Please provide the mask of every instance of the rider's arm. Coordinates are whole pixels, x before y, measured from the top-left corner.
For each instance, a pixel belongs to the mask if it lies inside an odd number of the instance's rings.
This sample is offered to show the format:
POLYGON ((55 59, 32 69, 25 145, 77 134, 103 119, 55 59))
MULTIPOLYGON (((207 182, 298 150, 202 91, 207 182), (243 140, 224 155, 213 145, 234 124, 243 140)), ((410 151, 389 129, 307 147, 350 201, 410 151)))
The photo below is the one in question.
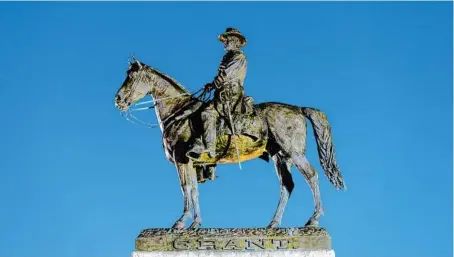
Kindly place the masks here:
POLYGON ((226 54, 223 59, 218 69, 218 72, 212 83, 213 87, 219 88, 227 81, 244 78, 246 71, 246 59, 245 55, 241 52, 232 51, 226 54))

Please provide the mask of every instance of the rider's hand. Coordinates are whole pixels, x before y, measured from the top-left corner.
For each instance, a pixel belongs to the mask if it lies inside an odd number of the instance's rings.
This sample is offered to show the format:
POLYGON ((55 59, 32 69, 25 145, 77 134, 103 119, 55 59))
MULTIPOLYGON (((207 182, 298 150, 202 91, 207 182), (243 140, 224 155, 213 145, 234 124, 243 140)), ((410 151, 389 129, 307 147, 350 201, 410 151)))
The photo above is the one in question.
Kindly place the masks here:
POLYGON ((206 91, 210 91, 214 88, 213 87, 212 83, 207 83, 204 87, 204 88, 206 91))

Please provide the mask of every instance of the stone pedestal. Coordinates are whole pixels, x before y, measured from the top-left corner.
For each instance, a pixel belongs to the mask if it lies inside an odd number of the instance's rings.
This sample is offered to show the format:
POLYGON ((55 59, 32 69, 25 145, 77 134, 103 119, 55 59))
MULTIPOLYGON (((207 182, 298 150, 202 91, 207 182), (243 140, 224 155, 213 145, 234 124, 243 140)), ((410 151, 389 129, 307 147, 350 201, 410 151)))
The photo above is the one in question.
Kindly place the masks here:
POLYGON ((318 250, 310 251, 290 250, 268 251, 257 251, 253 252, 241 251, 181 251, 173 252, 163 251, 145 252, 137 251, 133 252, 132 257, 335 257, 334 250, 318 250))
POLYGON ((263 228, 239 229, 183 229, 179 230, 171 229, 147 229, 142 231, 136 239, 136 251, 132 253, 132 257, 238 257, 278 257, 282 256, 289 257, 335 257, 334 252, 331 248, 331 239, 327 231, 322 228, 305 228, 281 228, 267 229, 263 228))

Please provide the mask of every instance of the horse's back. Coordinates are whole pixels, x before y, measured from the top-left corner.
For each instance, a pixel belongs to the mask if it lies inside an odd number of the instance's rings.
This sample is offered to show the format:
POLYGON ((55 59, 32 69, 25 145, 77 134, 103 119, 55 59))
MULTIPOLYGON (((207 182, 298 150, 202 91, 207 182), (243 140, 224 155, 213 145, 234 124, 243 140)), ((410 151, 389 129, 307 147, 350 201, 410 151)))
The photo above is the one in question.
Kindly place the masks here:
POLYGON ((304 153, 306 145, 306 119, 302 112, 301 107, 277 102, 267 102, 258 104, 253 106, 259 110, 260 114, 266 122, 268 130, 269 137, 276 141, 270 142, 277 144, 282 151, 289 153, 304 153))

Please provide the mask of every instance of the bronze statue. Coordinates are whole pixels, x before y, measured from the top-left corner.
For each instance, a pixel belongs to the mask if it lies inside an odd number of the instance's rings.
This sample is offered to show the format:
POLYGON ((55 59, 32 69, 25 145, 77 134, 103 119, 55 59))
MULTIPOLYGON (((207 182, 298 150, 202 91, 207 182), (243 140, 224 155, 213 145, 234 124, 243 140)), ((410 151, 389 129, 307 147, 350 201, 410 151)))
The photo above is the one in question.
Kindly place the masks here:
POLYGON ((167 75, 139 61, 134 56, 134 61, 129 65, 126 78, 115 97, 115 106, 127 115, 131 115, 129 107, 147 95, 151 95, 154 100, 154 106, 163 136, 163 146, 167 159, 176 166, 184 199, 183 214, 174 224, 172 228, 184 228, 192 208, 194 220, 189 228, 198 228, 202 221, 200 214, 198 194, 198 184, 210 179, 215 179, 214 172, 216 165, 234 163, 259 158, 267 161, 271 158, 274 162, 276 172, 280 182, 280 199, 274 216, 268 227, 276 227, 280 224, 286 204, 293 189, 294 185, 290 171, 293 164, 303 174, 311 189, 314 198, 315 210, 305 226, 318 226, 318 219, 323 213, 317 173, 305 157, 306 139, 306 117, 312 124, 317 143, 320 162, 330 182, 338 189, 344 189, 343 179, 335 160, 335 153, 331 135, 331 129, 325 114, 319 110, 308 107, 302 107, 276 102, 253 104, 251 98, 244 97, 243 84, 246 68, 246 58, 238 48, 246 43, 246 39, 238 30, 229 28, 220 38, 227 51, 215 80, 205 87, 203 93, 197 97, 196 93, 192 94, 175 80, 167 75), (211 89, 216 89, 213 101, 206 101, 206 96, 211 89))
MULTIPOLYGON (((216 123, 220 115, 225 118, 231 123, 231 117, 241 113, 252 114, 252 106, 253 102, 251 97, 245 98, 243 88, 244 80, 246 75, 247 65, 246 55, 239 49, 246 45, 246 38, 237 29, 231 28, 227 28, 225 33, 218 36, 218 39, 223 42, 226 53, 223 58, 220 65, 216 76, 212 82, 204 86, 207 91, 215 90, 214 98, 201 112, 203 127, 203 140, 199 139, 195 140, 194 144, 188 152, 187 156, 197 162, 201 154, 205 152, 212 158, 216 156, 215 148, 216 132, 216 123)), ((234 123, 229 126, 233 126, 232 130, 234 131, 234 123)))

